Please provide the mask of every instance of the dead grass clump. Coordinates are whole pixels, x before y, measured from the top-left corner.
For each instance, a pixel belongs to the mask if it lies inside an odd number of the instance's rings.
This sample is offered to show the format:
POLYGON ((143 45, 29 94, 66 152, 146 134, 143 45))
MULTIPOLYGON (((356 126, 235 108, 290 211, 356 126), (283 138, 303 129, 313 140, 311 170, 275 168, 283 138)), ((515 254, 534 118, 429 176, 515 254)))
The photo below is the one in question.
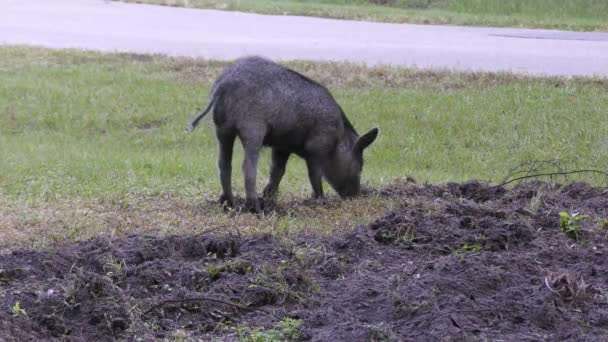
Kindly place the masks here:
POLYGON ((551 273, 545 277, 545 284, 550 291, 558 295, 563 302, 572 303, 585 297, 588 285, 584 282, 582 278, 579 280, 572 274, 563 272, 565 273, 551 273))
POLYGON ((445 91, 454 91, 475 88, 483 88, 516 83, 523 80, 530 81, 539 80, 508 73, 477 72, 469 73, 456 73, 445 70, 426 70, 382 65, 369 67, 362 64, 346 62, 317 62, 293 61, 285 63, 290 67, 304 74, 329 88, 338 88, 342 87, 359 88, 381 87, 396 88, 421 88, 445 91))

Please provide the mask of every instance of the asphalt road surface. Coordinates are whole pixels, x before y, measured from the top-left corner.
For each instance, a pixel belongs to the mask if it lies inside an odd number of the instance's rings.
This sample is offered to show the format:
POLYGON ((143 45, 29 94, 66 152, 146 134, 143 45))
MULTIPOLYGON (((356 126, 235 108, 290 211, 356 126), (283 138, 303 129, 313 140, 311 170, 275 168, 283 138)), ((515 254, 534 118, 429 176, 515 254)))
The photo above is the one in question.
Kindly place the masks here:
POLYGON ((257 54, 278 60, 300 59, 362 62, 368 64, 386 64, 458 70, 508 71, 535 75, 592 76, 608 77, 608 33, 582 33, 561 31, 375 23, 290 16, 273 16, 234 12, 177 8, 94 0, 0 0, 0 43, 34 45, 55 48, 78 48, 95 50, 161 54, 219 59, 232 59, 245 55, 257 54))

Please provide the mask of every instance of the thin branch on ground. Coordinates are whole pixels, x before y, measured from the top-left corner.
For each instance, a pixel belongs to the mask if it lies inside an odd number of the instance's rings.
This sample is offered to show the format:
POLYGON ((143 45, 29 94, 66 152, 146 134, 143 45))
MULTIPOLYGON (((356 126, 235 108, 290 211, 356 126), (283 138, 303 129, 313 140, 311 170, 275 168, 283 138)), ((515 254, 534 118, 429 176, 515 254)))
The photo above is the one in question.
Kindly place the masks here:
POLYGON ((561 176, 573 174, 584 173, 597 173, 603 175, 608 178, 608 172, 600 170, 592 169, 584 169, 580 170, 567 171, 544 173, 530 174, 510 179, 499 184, 491 187, 486 188, 485 190, 488 190, 504 186, 511 183, 522 180, 526 179, 542 177, 551 176, 561 176))
POLYGON ((554 290, 550 284, 549 285, 548 277, 545 277, 544 280, 546 287, 552 292, 558 295, 559 297, 560 293, 558 291, 554 290))

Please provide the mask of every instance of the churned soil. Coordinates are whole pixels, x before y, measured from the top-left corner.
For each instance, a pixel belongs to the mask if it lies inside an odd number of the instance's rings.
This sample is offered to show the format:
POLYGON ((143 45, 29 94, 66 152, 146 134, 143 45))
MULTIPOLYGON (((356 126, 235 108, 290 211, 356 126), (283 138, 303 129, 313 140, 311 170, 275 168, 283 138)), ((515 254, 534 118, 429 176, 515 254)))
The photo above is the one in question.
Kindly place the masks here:
POLYGON ((190 340, 238 340, 244 336, 241 327, 271 329, 288 317, 302 322, 292 338, 317 341, 487 341, 608 341, 608 190, 579 183, 564 185, 536 182, 523 183, 511 189, 490 187, 478 182, 438 185, 419 184, 402 180, 374 194, 401 200, 401 207, 344 235, 283 237, 218 235, 153 237, 137 235, 116 239, 99 238, 85 242, 59 245, 50 250, 12 250, 0 254, 0 340, 31 341, 48 340, 155 340, 180 336, 190 340), (568 212, 571 221, 560 222, 560 212, 568 212))

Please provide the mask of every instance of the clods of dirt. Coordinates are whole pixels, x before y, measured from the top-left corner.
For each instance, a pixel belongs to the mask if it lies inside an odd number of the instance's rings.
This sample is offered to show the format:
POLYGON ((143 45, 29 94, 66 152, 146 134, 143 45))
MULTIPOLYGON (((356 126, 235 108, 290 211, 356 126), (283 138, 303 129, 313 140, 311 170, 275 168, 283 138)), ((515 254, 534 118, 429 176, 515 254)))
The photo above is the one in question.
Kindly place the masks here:
POLYGON ((303 236, 288 239, 264 235, 244 237, 220 235, 154 237, 135 235, 113 240, 102 238, 76 244, 65 244, 46 251, 16 250, 0 255, 0 340, 148 340, 183 338, 190 340, 238 340, 256 333, 281 339, 370 341, 483 341, 487 340, 548 341, 600 341, 608 339, 608 227, 608 190, 578 183, 562 186, 540 182, 525 183, 512 188, 490 187, 478 182, 438 185, 418 184, 411 180, 398 182, 380 191, 380 195, 401 200, 402 206, 344 236, 303 236), (288 332, 281 330, 289 320, 300 323, 288 332), (566 221, 559 212, 569 213, 566 221))

